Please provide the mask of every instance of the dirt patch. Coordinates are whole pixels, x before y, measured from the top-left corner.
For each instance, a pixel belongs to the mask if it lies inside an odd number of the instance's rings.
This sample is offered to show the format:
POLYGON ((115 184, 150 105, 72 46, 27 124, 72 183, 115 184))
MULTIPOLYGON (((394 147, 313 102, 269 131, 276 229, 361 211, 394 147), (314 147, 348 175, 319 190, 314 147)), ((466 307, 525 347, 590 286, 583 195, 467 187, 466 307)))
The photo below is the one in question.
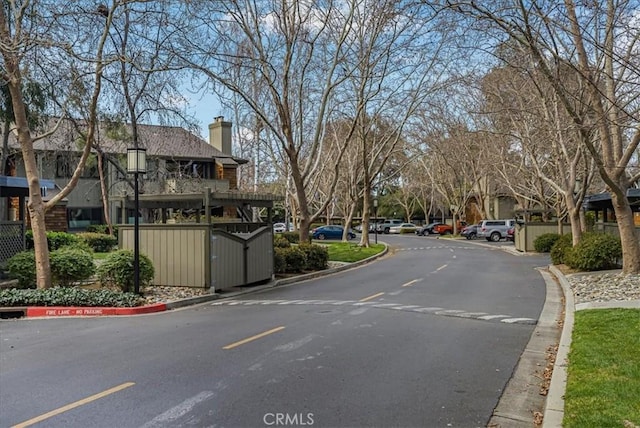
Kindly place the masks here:
POLYGON ((573 269, 568 266, 564 264, 557 264, 559 265, 554 265, 563 275, 567 275, 581 272, 581 271, 574 269, 573 269))

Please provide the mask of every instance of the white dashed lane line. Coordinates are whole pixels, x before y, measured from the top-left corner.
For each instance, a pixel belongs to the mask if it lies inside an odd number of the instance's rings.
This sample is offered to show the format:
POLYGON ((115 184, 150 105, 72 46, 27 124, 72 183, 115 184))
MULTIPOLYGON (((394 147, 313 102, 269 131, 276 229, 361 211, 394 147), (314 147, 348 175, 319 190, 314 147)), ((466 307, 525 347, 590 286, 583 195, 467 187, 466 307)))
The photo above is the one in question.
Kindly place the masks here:
POLYGON ((212 306, 236 306, 241 305, 245 306, 258 305, 331 305, 342 306, 367 307, 383 309, 391 309, 397 311, 425 313, 441 316, 471 319, 492 322, 499 322, 507 324, 516 324, 535 325, 538 321, 532 318, 520 317, 515 317, 511 315, 501 314, 490 314, 483 312, 474 312, 457 309, 449 309, 438 307, 423 307, 416 305, 408 305, 397 303, 381 303, 374 301, 361 302, 349 300, 345 301, 335 300, 292 300, 288 301, 278 300, 223 300, 209 304, 212 306))

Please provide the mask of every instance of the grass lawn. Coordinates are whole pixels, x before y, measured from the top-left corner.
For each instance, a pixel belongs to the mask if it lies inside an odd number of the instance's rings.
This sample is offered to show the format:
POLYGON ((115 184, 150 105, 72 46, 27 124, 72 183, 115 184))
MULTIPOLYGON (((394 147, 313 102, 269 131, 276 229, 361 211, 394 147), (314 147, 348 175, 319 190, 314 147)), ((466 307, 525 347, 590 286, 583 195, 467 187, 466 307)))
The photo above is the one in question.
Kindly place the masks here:
POLYGON ((362 260, 379 253, 383 251, 385 247, 383 244, 371 244, 371 247, 360 247, 358 244, 346 242, 334 242, 330 243, 324 243, 321 245, 327 245, 330 261, 349 262, 354 262, 362 260))
POLYGON ((565 413, 563 423, 564 427, 594 428, 640 426, 640 309, 599 309, 597 310, 585 310, 576 312, 571 349, 569 356, 568 379, 565 397, 565 413))

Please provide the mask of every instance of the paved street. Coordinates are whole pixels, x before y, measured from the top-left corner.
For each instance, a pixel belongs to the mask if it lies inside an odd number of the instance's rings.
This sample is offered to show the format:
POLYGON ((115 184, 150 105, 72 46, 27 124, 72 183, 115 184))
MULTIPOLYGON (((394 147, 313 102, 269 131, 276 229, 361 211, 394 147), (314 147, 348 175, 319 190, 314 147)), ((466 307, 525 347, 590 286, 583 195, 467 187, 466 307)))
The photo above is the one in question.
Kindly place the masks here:
POLYGON ((300 283, 169 312, 135 317, 13 320, 0 322, 0 427, 20 424, 51 427, 246 427, 293 426, 344 427, 365 426, 466 427, 485 426, 533 330, 545 300, 545 283, 534 267, 548 265, 547 257, 515 256, 499 249, 504 243, 482 243, 426 237, 385 235, 379 238, 392 245, 393 251, 379 261, 359 268, 300 283))

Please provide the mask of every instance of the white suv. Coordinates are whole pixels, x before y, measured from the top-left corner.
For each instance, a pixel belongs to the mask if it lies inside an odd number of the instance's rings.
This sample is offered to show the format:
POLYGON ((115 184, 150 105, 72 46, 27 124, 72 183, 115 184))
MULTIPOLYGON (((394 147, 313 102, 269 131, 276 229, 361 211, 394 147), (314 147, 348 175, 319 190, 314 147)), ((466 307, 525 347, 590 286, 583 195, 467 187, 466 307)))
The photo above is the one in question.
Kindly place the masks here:
POLYGON ((478 226, 477 231, 477 237, 480 238, 484 237, 488 241, 498 242, 502 239, 507 237, 507 231, 516 224, 516 219, 508 219, 506 220, 482 220, 478 226))

